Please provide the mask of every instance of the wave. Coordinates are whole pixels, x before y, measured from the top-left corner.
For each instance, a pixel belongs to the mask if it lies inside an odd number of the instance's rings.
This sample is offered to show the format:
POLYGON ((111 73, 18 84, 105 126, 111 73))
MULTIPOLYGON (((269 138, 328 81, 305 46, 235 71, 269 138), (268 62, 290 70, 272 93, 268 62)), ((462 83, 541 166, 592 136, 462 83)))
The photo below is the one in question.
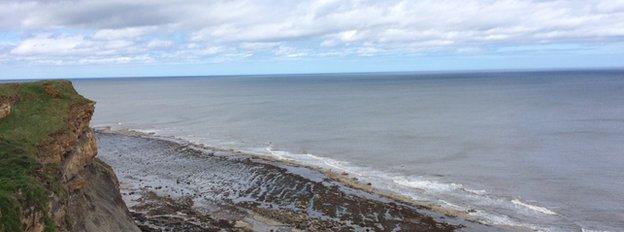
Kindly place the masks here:
POLYGON ((583 232, 609 232, 611 231, 603 230, 595 230, 583 228, 580 230, 583 232))
POLYGON ((555 215, 558 214, 544 207, 533 205, 526 203, 523 202, 518 199, 514 199, 510 201, 515 204, 535 211, 538 212, 549 215, 555 215))
POLYGON ((408 180, 408 177, 401 176, 393 179, 394 183, 405 186, 413 188, 425 190, 439 192, 448 191, 465 190, 461 184, 451 183, 445 183, 434 181, 423 179, 420 177, 413 177, 408 180))
POLYGON ((500 197, 481 189, 471 189, 461 184, 436 180, 432 177, 420 176, 407 176, 396 173, 385 172, 366 167, 357 166, 347 162, 306 153, 292 153, 287 151, 277 150, 271 144, 265 147, 245 148, 234 148, 227 146, 214 146, 214 144, 206 144, 204 139, 196 136, 184 136, 180 137, 158 134, 159 130, 147 129, 125 129, 134 133, 140 133, 150 137, 181 140, 192 143, 254 155, 267 156, 278 161, 284 161, 341 173, 356 178, 359 182, 368 183, 377 190, 409 198, 418 204, 441 209, 442 213, 460 216, 465 219, 479 222, 483 224, 505 226, 516 228, 522 228, 535 231, 550 231, 549 227, 540 226, 526 221, 527 217, 527 209, 531 212, 529 217, 558 216, 556 212, 544 207, 522 202, 517 198, 511 198, 500 197))

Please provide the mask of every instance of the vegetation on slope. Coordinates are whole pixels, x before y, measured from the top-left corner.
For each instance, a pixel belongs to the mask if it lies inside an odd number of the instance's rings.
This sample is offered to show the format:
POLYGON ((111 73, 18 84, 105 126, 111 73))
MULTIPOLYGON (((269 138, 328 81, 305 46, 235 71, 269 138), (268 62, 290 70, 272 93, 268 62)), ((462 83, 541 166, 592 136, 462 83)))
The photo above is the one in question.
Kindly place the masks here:
POLYGON ((73 104, 83 104, 90 101, 76 93, 69 81, 45 81, 39 82, 16 84, 0 84, 0 104, 7 103, 11 105, 9 114, 5 117, 0 119, 0 231, 19 231, 23 230, 20 219, 23 212, 38 212, 45 223, 45 231, 55 231, 56 227, 48 212, 48 200, 50 193, 55 193, 58 197, 64 194, 59 182, 59 164, 46 164, 39 161, 46 151, 39 151, 40 148, 52 134, 59 133, 69 129, 68 122, 69 111, 73 104))

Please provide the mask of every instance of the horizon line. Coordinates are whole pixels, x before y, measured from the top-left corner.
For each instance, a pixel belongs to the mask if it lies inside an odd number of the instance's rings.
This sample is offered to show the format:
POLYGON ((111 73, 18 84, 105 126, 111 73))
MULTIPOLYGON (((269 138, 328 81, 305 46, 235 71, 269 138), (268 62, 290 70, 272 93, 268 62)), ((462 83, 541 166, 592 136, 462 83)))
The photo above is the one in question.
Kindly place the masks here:
POLYGON ((467 74, 476 73, 496 73, 549 72, 569 72, 592 71, 624 71, 624 66, 617 67, 590 67, 568 68, 529 68, 507 69, 503 68, 499 69, 476 69, 454 70, 441 70, 387 71, 353 72, 325 72, 293 73, 269 73, 247 74, 218 74, 196 75, 179 75, 181 76, 172 75, 152 76, 148 75, 142 76, 112 76, 90 77, 78 77, 56 78, 36 78, 14 79, 0 79, 0 82, 15 81, 22 82, 27 81, 50 80, 87 80, 110 79, 120 79, 163 78, 189 78, 212 77, 242 77, 265 76, 299 76, 322 75, 349 75, 372 74, 458 74, 463 73, 467 74))

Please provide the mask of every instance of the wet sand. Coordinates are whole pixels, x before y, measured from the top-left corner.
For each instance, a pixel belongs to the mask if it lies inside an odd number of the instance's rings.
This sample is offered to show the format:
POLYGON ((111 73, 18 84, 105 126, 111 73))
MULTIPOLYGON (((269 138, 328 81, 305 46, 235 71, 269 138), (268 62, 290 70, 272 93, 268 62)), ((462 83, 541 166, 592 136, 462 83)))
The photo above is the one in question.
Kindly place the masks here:
POLYGON ((378 193, 365 183, 361 183, 345 174, 339 174, 227 150, 223 150, 164 138, 158 138, 145 134, 129 131, 112 131, 105 129, 97 129, 99 157, 113 167, 120 180, 122 194, 136 220, 144 231, 214 231, 218 230, 237 231, 296 231, 300 230, 315 231, 451 231, 470 228, 485 228, 461 219, 435 212, 431 209, 378 193))

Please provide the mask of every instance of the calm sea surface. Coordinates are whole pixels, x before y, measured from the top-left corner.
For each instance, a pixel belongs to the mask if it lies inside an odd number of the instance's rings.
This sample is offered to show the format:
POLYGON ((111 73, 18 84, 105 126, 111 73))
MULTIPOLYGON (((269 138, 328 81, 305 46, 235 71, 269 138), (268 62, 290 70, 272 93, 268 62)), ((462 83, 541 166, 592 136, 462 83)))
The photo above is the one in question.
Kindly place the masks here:
POLYGON ((441 74, 389 73, 255 76, 152 78, 78 80, 73 81, 81 94, 97 101, 95 116, 92 125, 141 130, 214 146, 242 150, 350 173, 380 189, 451 209, 463 211, 483 223, 521 229, 574 231, 593 230, 624 231, 624 71, 571 71, 563 72, 468 73, 441 74))

